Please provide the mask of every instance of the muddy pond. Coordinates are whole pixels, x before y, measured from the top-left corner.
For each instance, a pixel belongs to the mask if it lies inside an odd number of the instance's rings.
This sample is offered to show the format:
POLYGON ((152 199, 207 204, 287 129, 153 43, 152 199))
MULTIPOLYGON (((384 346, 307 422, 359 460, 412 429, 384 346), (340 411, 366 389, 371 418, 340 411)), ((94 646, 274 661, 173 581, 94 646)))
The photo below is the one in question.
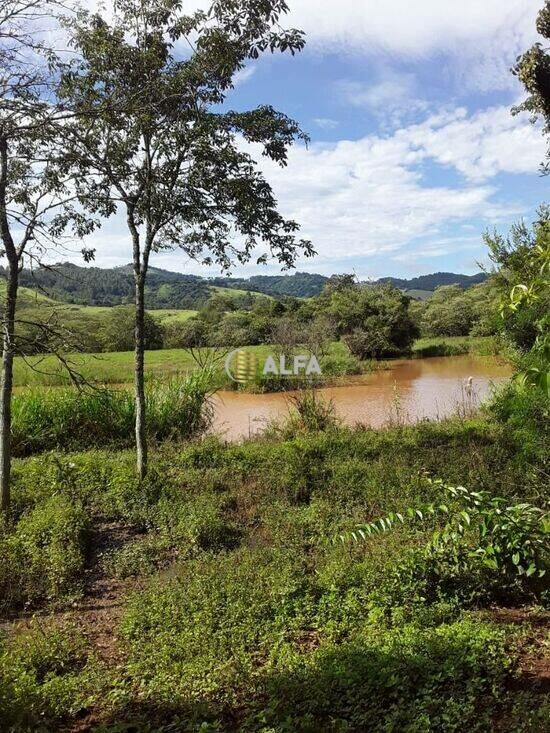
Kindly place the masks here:
MULTIPOLYGON (((393 423, 414 423, 425 418, 440 419, 456 414, 467 414, 480 405, 489 395, 492 389, 508 379, 512 372, 511 366, 492 357, 456 356, 397 361, 391 364, 391 368, 354 378, 346 384, 321 388, 317 391, 327 400, 332 400, 337 415, 345 425, 364 424, 374 428, 393 423)), ((262 431, 269 421, 281 418, 288 413, 290 393, 252 394, 241 392, 220 391, 214 396, 215 408, 214 431, 230 441, 237 441, 262 431)))

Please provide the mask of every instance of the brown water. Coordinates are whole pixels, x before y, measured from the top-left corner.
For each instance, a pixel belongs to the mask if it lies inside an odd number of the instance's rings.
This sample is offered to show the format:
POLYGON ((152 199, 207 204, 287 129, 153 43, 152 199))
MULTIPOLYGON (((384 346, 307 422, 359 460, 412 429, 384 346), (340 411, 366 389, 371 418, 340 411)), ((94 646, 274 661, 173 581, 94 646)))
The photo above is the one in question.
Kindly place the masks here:
MULTIPOLYGON (((332 400, 338 417, 347 425, 362 424, 377 428, 392 422, 413 423, 425 418, 440 419, 456 414, 467 414, 476 408, 489 394, 492 388, 510 377, 511 367, 492 358, 467 356, 410 360, 395 362, 390 369, 366 375, 350 384, 324 388, 317 391, 323 398, 332 400)), ((231 441, 237 441, 260 432, 268 421, 282 417, 288 412, 288 399, 294 393, 256 394, 222 391, 215 396, 215 411, 214 431, 231 441)))

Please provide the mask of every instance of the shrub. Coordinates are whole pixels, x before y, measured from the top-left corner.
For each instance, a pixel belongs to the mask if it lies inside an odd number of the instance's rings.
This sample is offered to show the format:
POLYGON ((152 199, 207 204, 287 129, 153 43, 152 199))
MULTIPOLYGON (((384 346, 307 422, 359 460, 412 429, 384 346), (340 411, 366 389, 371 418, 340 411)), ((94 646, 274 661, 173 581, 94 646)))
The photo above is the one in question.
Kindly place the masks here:
POLYGON ((73 505, 66 497, 53 496, 23 515, 13 529, 5 521, 0 530, 0 543, 3 562, 0 568, 0 596, 4 611, 26 604, 46 600, 56 600, 79 591, 82 580, 88 524, 87 515, 79 505, 73 505))
POLYGON ((0 640, 0 718, 3 730, 10 731, 39 730, 52 730, 58 728, 54 724, 70 714, 74 715, 90 704, 105 683, 105 674, 88 654, 84 638, 73 628, 60 629, 47 624, 45 628, 36 621, 28 630, 17 632, 6 640, 0 640))
POLYGON ((208 326, 203 320, 196 318, 192 318, 186 321, 171 323, 164 327, 164 348, 169 349, 178 349, 197 348, 206 347, 208 340, 208 326))
MULTIPOLYGON (((102 351, 109 352, 133 351, 134 347, 135 315, 135 308, 131 306, 119 306, 111 309, 101 328, 99 335, 102 345, 102 351)), ((145 341, 145 350, 152 350, 161 349, 163 345, 163 331, 162 327, 149 312, 145 312, 144 319, 145 341)))
MULTIPOLYGON (((542 511, 527 503, 511 504, 499 497, 492 497, 486 492, 469 492, 465 488, 444 486, 442 482, 435 483, 447 492, 452 503, 407 510, 406 515, 396 512, 362 526, 340 539, 366 539, 391 530, 397 524, 403 524, 406 520, 423 519, 439 514, 445 515, 447 520, 444 526, 436 528, 423 553, 413 553, 406 564, 398 568, 394 578, 400 594, 407 595, 412 587, 416 587, 417 600, 430 601, 457 595, 464 604, 479 600, 511 599, 518 595, 527 597, 540 595, 543 588, 541 581, 546 574, 549 565, 548 538, 550 527, 548 516, 542 511)), ((392 597, 390 603, 398 603, 399 599, 392 597)))
POLYGON ((271 424, 267 430, 281 437, 288 439, 295 437, 301 433, 314 433, 336 428, 339 423, 332 400, 327 401, 313 389, 300 391, 288 399, 289 409, 288 417, 281 422, 271 424))

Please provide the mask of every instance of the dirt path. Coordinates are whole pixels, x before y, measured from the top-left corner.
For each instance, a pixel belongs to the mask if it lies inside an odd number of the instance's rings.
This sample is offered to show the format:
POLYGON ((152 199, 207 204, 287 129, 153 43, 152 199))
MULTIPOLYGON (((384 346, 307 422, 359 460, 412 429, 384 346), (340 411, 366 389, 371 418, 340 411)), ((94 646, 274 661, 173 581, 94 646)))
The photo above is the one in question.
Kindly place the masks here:
POLYGON ((515 678, 511 680, 511 688, 542 694, 550 693, 550 612, 542 611, 538 612, 523 608, 493 609, 488 615, 491 621, 509 626, 519 626, 528 629, 528 634, 522 641, 518 663, 518 668, 515 678))
POLYGON ((90 539, 90 553, 87 568, 85 572, 83 596, 66 615, 75 621, 101 660, 116 665, 125 659, 115 632, 121 616, 126 595, 137 586, 136 580, 121 580, 110 576, 105 570, 104 559, 107 554, 122 548, 136 537, 137 533, 133 527, 119 522, 108 521, 101 517, 95 517, 90 539))
MULTIPOLYGON (((139 535, 133 526, 118 522, 109 521, 101 517, 95 517, 93 521, 90 542, 90 551, 85 572, 83 595, 70 610, 60 613, 63 622, 74 623, 86 639, 90 648, 105 665, 112 669, 123 665, 125 661, 125 652, 116 633, 128 593, 140 587, 140 582, 136 579, 121 580, 111 576, 105 569, 105 557, 110 553, 121 549, 139 535)), ((93 730, 101 720, 96 711, 91 709, 84 712, 80 719, 75 720, 61 730, 65 733, 83 733, 93 730)))

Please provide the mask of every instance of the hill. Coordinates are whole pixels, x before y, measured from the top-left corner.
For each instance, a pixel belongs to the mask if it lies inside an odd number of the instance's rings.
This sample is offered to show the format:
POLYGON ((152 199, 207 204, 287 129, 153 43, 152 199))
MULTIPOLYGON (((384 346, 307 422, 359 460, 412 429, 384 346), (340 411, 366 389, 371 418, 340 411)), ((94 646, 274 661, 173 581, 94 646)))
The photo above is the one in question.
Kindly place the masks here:
MULTIPOLYGON (((258 275, 247 278, 205 278, 195 275, 177 273, 151 266, 148 275, 145 305, 151 310, 172 309, 193 310, 202 307, 213 291, 244 294, 248 292, 260 293, 277 298, 286 297, 308 298, 319 294, 330 279, 324 275, 300 272, 276 276, 258 275)), ((60 263, 50 267, 41 267, 34 270, 22 270, 20 281, 22 286, 39 292, 61 302, 77 305, 110 306, 132 302, 134 289, 132 269, 130 265, 114 268, 83 267, 70 263, 60 263)), ((438 286, 454 284, 467 288, 484 281, 487 277, 483 272, 473 276, 445 272, 440 272, 407 280, 391 277, 383 278, 377 282, 389 282, 408 293, 415 299, 427 299, 438 286)), ((5 273, 0 267, 0 277, 5 273)))
POLYGON ((253 276, 248 279, 217 278, 211 282, 217 285, 230 289, 237 288, 243 290, 254 291, 277 297, 312 297, 320 293, 329 278, 318 274, 296 272, 291 275, 269 276, 253 276))
POLYGON ((413 290, 428 291, 433 291, 439 287, 450 285, 459 285, 464 288, 468 288, 474 285, 484 282, 488 277, 485 273, 481 273, 471 276, 447 272, 439 272, 433 274, 425 275, 410 279, 402 279, 391 277, 383 278, 379 281, 389 282, 401 289, 409 291, 413 290))
MULTIPOLYGON (((60 263, 50 267, 42 267, 32 270, 23 270, 20 277, 21 285, 42 292, 55 299, 67 303, 84 305, 105 306, 119 305, 132 301, 134 287, 131 266, 107 269, 95 267, 82 267, 69 263, 60 263)), ((196 276, 170 272, 162 269, 150 268, 147 281, 146 302, 148 307, 154 309, 178 308, 183 309, 193 309, 205 302, 210 294, 209 285, 204 279, 196 276)), ((0 275, 3 275, 3 268, 0 268, 0 275)))

